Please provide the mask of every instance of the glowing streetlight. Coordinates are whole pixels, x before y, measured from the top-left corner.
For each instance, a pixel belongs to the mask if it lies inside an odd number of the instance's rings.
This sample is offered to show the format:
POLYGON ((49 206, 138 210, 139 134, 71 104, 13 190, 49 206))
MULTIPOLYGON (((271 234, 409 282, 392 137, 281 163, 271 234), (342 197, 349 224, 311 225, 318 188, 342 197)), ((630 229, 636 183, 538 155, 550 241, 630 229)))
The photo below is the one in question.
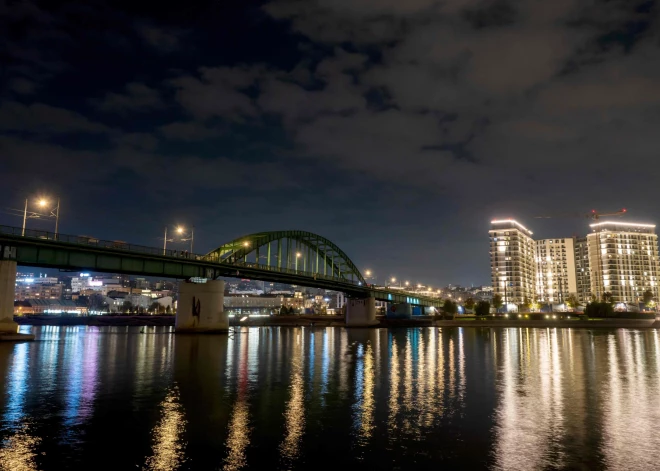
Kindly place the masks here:
POLYGON ((372 270, 366 270, 365 274, 366 274, 367 277, 370 277, 372 272, 370 271, 372 270))
POLYGON ((189 234, 185 233, 186 229, 182 226, 178 226, 177 229, 177 233, 182 236, 181 241, 184 242, 190 241, 190 251, 191 255, 193 253, 194 243, 194 226, 192 226, 192 227, 189 234))
POLYGON ((295 265, 295 269, 297 273, 298 265, 298 259, 302 256, 300 252, 297 252, 296 254, 295 265))
MULTIPOLYGON (((59 219, 60 201, 58 197, 56 206, 54 210, 51 210, 47 217, 55 217, 55 237, 57 238, 58 233, 59 229, 59 219)), ((22 236, 26 235, 25 234, 26 224, 28 209, 28 199, 25 200, 24 216, 22 230, 22 236)), ((39 207, 43 209, 47 209, 49 203, 48 199, 44 198, 40 198, 36 203, 39 207)), ((40 214, 32 213, 30 217, 38 218, 40 214)))
POLYGON ((405 286, 408 287, 410 283, 408 282, 410 281, 405 281, 405 286))

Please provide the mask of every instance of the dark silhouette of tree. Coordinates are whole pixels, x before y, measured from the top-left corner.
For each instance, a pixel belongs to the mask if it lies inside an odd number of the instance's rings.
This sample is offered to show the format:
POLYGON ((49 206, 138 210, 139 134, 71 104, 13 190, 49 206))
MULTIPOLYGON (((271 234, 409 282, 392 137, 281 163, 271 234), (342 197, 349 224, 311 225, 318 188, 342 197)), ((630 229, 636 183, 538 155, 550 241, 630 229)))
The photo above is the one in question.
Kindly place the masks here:
POLYGON ((503 305, 503 300, 501 295, 497 294, 496 293, 493 297, 492 302, 493 307, 497 310, 499 310, 503 305))
POLYGON ((471 310, 475 307, 475 301, 472 297, 468 297, 465 301, 464 303, 464 307, 471 310))
POLYGON ((490 303, 487 301, 480 301, 476 304, 475 309, 475 314, 478 316, 488 316, 490 313, 490 303))
POLYGON ((653 297, 653 292, 650 290, 645 290, 643 294, 643 303, 647 306, 649 306, 653 300, 654 296, 653 297))

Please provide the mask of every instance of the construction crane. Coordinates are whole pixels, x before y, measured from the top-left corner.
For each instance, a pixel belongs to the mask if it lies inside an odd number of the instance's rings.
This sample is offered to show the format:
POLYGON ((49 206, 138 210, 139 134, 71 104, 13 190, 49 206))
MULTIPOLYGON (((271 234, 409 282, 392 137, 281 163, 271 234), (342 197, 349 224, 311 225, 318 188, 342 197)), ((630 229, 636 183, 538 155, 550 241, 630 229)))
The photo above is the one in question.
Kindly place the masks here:
POLYGON ((535 216, 535 218, 547 219, 552 218, 582 218, 591 219, 597 221, 602 217, 619 217, 623 216, 628 212, 624 207, 620 210, 615 212, 599 212, 594 209, 589 213, 569 213, 561 214, 550 216, 535 216))

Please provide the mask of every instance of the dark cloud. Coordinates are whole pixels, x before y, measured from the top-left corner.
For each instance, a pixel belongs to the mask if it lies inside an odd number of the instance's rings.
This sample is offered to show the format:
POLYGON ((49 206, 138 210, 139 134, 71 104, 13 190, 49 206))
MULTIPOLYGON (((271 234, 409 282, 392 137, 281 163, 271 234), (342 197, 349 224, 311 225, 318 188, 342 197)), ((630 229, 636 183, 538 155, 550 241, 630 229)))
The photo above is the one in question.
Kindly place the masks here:
POLYGON ((132 111, 140 112, 141 111, 149 111, 163 107, 164 103, 158 91, 144 84, 133 82, 125 85, 125 93, 109 93, 101 100, 96 102, 97 107, 104 112, 117 112, 122 113, 132 111))
POLYGON ((144 25, 142 26, 138 26, 138 32, 149 45, 161 52, 172 52, 178 50, 181 46, 180 39, 183 33, 173 30, 168 30, 154 26, 144 25))
POLYGON ((76 133, 84 132, 89 133, 109 133, 110 128, 102 124, 94 122, 79 114, 69 110, 55 107, 41 103, 35 103, 28 105, 24 105, 18 102, 4 102, 0 107, 0 131, 19 131, 29 133, 43 134, 76 133))
MULTIPOLYGON (((133 228, 169 217, 173 208, 205 222, 208 232, 224 238, 228 219, 239 233, 276 227, 303 227, 338 239, 341 246, 358 253, 355 258, 381 273, 438 282, 488 282, 486 232, 490 216, 515 216, 525 219, 539 213, 626 206, 642 218, 660 219, 647 188, 660 172, 656 157, 660 112, 658 7, 652 2, 621 0, 508 1, 504 0, 273 0, 254 6, 199 4, 180 15, 166 5, 115 5, 103 1, 58 7, 44 2, 0 3, 3 24, 12 30, 3 43, 10 59, 2 88, 10 94, 0 107, 3 155, 13 160, 7 174, 20 181, 56 179, 62 188, 75 183, 99 195, 110 213, 129 203, 137 212, 126 216, 133 228), (64 165, 49 173, 47 155, 64 165)), ((540 228, 558 235, 586 232, 584 222, 558 221, 540 228)))

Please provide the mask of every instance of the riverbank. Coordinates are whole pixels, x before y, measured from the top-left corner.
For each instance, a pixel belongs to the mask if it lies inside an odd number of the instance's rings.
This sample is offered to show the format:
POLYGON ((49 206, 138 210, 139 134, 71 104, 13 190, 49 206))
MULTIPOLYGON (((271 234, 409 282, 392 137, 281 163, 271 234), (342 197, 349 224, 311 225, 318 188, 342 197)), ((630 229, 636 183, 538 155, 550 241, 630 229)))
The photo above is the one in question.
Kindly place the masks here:
MULTIPOLYGON (((569 319, 544 320, 516 319, 480 320, 472 318, 449 320, 437 320, 429 316, 421 316, 413 319, 388 319, 383 317, 378 319, 379 323, 371 328, 447 327, 481 327, 520 328, 631 328, 635 329, 652 328, 660 328, 660 322, 653 319, 591 319, 587 320, 569 319)), ((92 326, 174 326, 175 316, 86 316, 82 317, 72 316, 23 316, 15 317, 15 321, 20 325, 69 326, 87 325, 92 326)), ((264 327, 269 326, 292 327, 301 326, 324 327, 345 327, 345 322, 343 316, 272 316, 268 317, 252 317, 246 318, 242 321, 237 318, 230 318, 230 326, 241 326, 264 327)))
POLYGON ((472 320, 442 320, 434 321, 432 325, 436 327, 489 327, 512 328, 585 328, 589 329, 598 328, 628 328, 633 329, 656 328, 660 328, 660 321, 650 320, 626 319, 600 319, 578 320, 510 320, 505 320, 488 321, 472 320))
POLYGON ((14 320, 20 325, 53 326, 136 326, 174 326, 175 317, 173 315, 165 316, 63 316, 45 315, 43 316, 15 316, 14 320))

